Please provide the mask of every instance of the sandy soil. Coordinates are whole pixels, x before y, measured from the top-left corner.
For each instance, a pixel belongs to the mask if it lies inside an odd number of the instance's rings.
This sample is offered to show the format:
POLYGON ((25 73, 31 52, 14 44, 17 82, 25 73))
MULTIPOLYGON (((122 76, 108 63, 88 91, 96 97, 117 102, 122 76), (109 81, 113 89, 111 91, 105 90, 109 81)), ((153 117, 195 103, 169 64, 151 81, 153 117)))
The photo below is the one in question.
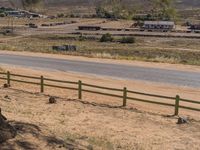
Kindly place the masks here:
MULTIPOLYGON (((176 125, 177 117, 173 117, 174 107, 165 107, 132 101, 128 101, 127 107, 121 107, 122 103, 121 99, 114 98, 92 94, 83 93, 83 100, 77 100, 77 91, 63 90, 52 88, 45 88, 45 94, 39 93, 40 87, 16 83, 11 82, 11 89, 0 89, 0 106, 5 115, 18 130, 18 136, 14 139, 7 142, 0 146, 1 150, 20 149, 35 149, 39 150, 70 149, 92 149, 107 150, 117 149, 121 150, 164 149, 191 149, 198 150, 200 146, 200 113, 197 112, 180 109, 180 115, 188 118, 190 123, 182 125, 176 125), (57 96, 57 103, 52 105, 48 104, 48 99, 50 95, 57 96)), ((169 85, 156 84, 145 82, 122 80, 92 76, 81 74, 43 70, 33 70, 33 68, 25 68, 10 66, 0 66, 4 70, 9 70, 14 73, 36 76, 44 75, 46 77, 56 79, 61 79, 71 81, 77 81, 81 79, 83 82, 97 85, 120 88, 127 87, 132 90, 163 95, 174 96, 179 93, 183 98, 200 100, 200 89, 195 89, 184 87, 177 87, 169 85)), ((6 81, 0 81, 1 86, 6 81)), ((169 101, 165 99, 164 101, 169 101)))
MULTIPOLYGON (((124 80, 102 77, 85 74, 80 74, 76 73, 55 71, 43 70, 35 70, 32 68, 25 68, 13 66, 0 66, 4 71, 8 70, 14 73, 25 75, 29 75, 39 77, 42 75, 47 78, 78 82, 78 80, 82 80, 83 83, 85 83, 102 86, 117 88, 122 89, 126 86, 128 90, 161 95, 175 97, 176 95, 180 95, 180 97, 186 99, 200 101, 200 89, 197 88, 181 87, 164 84, 160 84, 148 82, 124 80)), ((128 100, 127 104, 129 105, 126 107, 133 107, 145 111, 167 115, 171 115, 175 112, 173 107, 163 107, 158 105, 150 104, 128 100)), ((102 104, 108 104, 114 106, 122 106, 122 99, 104 96, 83 92, 83 99, 87 101, 102 104)), ((45 94, 49 94, 51 95, 58 96, 66 98, 73 98, 75 99, 79 96, 77 91, 64 90, 46 87, 45 88, 45 94)), ((40 86, 30 85, 12 82, 11 83, 13 88, 18 89, 25 90, 31 92, 40 92, 40 86)), ((154 98, 155 97, 142 96, 134 94, 128 94, 128 96, 146 99, 154 101, 164 102, 174 104, 175 102, 174 100, 154 98)), ((182 109, 180 109, 180 115, 183 115, 200 120, 199 112, 195 112, 182 109)), ((87 89, 119 95, 123 95, 123 92, 114 92, 106 90, 101 90, 92 88, 88 88, 84 86, 83 89, 87 89)), ((181 105, 186 106, 190 106, 195 108, 199 108, 199 105, 192 105, 188 103, 181 102, 181 105)), ((56 83, 56 84, 56 85, 73 87, 77 88, 77 85, 61 84, 56 83)), ((31 81, 39 83, 41 81, 35 80, 31 80, 31 81)), ((0 81, 0 83, 2 86, 5 81, 0 81)), ((55 83, 49 82, 46 81, 46 83, 55 84, 55 83)), ((21 78, 15 78, 18 79, 23 79, 21 78)))
POLYGON ((17 149, 34 149, 41 150, 48 149, 46 150, 62 149, 81 149, 110 150, 114 149, 125 150, 160 149, 189 149, 198 150, 200 146, 199 137, 200 139, 200 122, 190 119, 188 124, 180 125, 176 125, 177 119, 176 117, 168 117, 161 115, 144 112, 133 108, 128 108, 112 107, 109 105, 101 105, 97 103, 94 103, 77 100, 67 99, 62 99, 58 98, 56 104, 48 104, 48 96, 20 91, 21 90, 5 89, 0 88, 0 104, 4 114, 11 120, 11 124, 15 126, 18 130, 18 134, 16 138, 8 141, 0 146, 0 149, 4 150, 17 149))

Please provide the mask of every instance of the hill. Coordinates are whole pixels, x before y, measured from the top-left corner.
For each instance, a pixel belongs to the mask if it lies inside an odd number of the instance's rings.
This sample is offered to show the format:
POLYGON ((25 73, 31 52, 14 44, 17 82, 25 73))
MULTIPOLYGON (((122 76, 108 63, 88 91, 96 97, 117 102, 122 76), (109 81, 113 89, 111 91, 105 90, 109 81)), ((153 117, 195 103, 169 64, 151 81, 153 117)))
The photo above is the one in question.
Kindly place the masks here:
MULTIPOLYGON (((99 4, 97 3, 104 1, 102 0, 44 0, 45 6, 66 6, 89 6, 94 5, 92 6, 99 4)), ((200 1, 198 0, 174 0, 175 6, 178 8, 183 9, 200 8, 200 1)), ((20 7, 21 5, 21 1, 23 0, 1 0, 0 2, 0 6, 11 6, 20 7)), ((136 4, 138 5, 147 6, 147 3, 149 3, 149 0, 122 0, 126 5, 126 2, 129 6, 130 4, 134 5, 136 4)))

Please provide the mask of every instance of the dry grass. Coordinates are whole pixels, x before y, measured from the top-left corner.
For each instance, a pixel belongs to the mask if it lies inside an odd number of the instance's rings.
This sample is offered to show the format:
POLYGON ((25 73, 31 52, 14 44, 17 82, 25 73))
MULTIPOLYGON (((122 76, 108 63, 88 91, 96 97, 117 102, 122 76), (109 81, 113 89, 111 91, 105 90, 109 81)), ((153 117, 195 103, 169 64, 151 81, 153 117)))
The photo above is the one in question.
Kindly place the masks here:
MULTIPOLYGON (((93 40, 87 39, 82 41, 81 42, 77 36, 67 35, 47 35, 43 35, 33 36, 9 40, 0 44, 0 50, 25 51, 37 52, 54 53, 59 53, 71 55, 77 55, 91 57, 107 58, 118 59, 122 59, 137 60, 158 62, 177 63, 196 65, 200 65, 200 51, 199 47, 200 39, 178 39, 174 38, 170 39, 162 38, 146 38, 136 38, 136 43, 132 44, 122 44, 117 42, 107 43, 102 43, 98 41, 99 37, 95 37, 93 40), (52 46, 57 45, 62 45, 65 44, 70 44, 78 46, 78 51, 73 53, 71 52, 57 52, 52 50, 52 46)), ((120 37, 116 37, 117 40, 120 37)))
POLYGON ((83 101, 64 99, 57 99, 57 103, 53 105, 47 104, 48 96, 37 94, 33 94, 21 91, 9 89, 0 89, 0 102, 4 113, 14 125, 18 125, 20 131, 16 139, 9 141, 1 146, 1 148, 12 146, 12 149, 18 149, 25 148, 42 149, 69 149, 69 147, 75 148, 76 147, 84 149, 107 150, 117 149, 120 150, 130 150, 134 149, 139 150, 162 149, 160 148, 169 149, 192 149, 197 150, 200 145, 199 140, 200 135, 198 131, 200 127, 198 121, 190 120, 190 124, 180 125, 176 124, 177 119, 173 117, 164 117, 160 115, 156 115, 138 111, 134 109, 129 109, 113 108, 108 105, 101 106, 97 103, 87 103, 83 101), (9 99, 3 97, 9 95, 9 99), (19 144, 20 142, 27 144, 19 144))

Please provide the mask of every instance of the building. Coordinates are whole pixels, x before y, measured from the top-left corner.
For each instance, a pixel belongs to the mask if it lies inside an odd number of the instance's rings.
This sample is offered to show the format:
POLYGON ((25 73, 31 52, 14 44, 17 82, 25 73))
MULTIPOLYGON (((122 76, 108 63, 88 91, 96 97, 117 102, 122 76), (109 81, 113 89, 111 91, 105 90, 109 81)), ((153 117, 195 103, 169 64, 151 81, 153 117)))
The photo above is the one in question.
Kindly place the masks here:
POLYGON ((76 51, 77 49, 78 48, 74 45, 64 45, 60 46, 52 46, 52 49, 58 51, 76 51))
POLYGON ((200 24, 191 24, 189 28, 190 32, 199 33, 200 33, 200 24))
POLYGON ((8 16, 12 17, 16 17, 21 18, 19 17, 24 17, 24 13, 20 11, 5 11, 5 14, 8 16))
POLYGON ((161 31, 165 32, 173 30, 175 27, 175 23, 171 21, 144 21, 144 25, 142 27, 143 30, 154 31, 161 31))
POLYGON ((7 16, 20 18, 20 17, 35 18, 46 18, 46 16, 36 13, 30 12, 25 10, 15 9, 17 10, 6 8, 3 9, 1 7, 0 11, 2 9, 2 10, 6 15, 7 16))
POLYGON ((190 25, 190 28, 188 29, 195 30, 200 30, 200 24, 194 24, 190 25))
POLYGON ((94 31, 101 30, 101 27, 99 26, 79 26, 78 29, 81 30, 85 30, 94 31))

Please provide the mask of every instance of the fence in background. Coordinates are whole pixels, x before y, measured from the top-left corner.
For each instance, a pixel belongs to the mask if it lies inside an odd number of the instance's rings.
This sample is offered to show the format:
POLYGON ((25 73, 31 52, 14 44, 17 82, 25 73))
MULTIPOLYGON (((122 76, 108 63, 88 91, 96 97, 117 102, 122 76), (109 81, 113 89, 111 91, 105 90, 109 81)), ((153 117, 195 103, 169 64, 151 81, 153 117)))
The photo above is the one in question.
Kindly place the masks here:
POLYGON ((38 77, 15 74, 12 74, 8 71, 7 73, 3 72, 0 72, 0 80, 4 80, 8 83, 5 83, 10 86, 12 81, 13 82, 18 82, 23 83, 36 85, 40 86, 40 92, 43 93, 45 89, 45 87, 50 87, 64 89, 73 90, 78 92, 78 99, 82 99, 82 96, 83 92, 97 94, 114 97, 123 99, 122 100, 124 108, 127 104, 127 100, 136 101, 154 104, 167 106, 174 107, 174 115, 178 115, 179 113, 179 108, 181 108, 196 111, 200 111, 199 107, 197 108, 185 106, 180 105, 180 102, 185 102, 191 104, 200 104, 200 101, 189 100, 180 98, 179 94, 174 97, 164 96, 139 92, 129 90, 125 87, 122 89, 113 88, 100 86, 84 83, 81 81, 75 82, 58 80, 46 78, 44 76, 38 77), (162 99, 173 100, 173 104, 171 103, 167 103, 150 100, 133 97, 129 96, 131 94, 135 94, 143 96, 146 96, 154 98, 158 98, 162 99), (55 83, 60 83, 68 85, 73 85, 77 87, 73 88, 75 87, 57 85, 53 84, 46 83, 46 81, 49 81, 55 83), (97 91, 94 89, 100 89, 110 91, 108 92, 103 92, 97 91), (24 80, 24 79, 32 79, 39 81, 38 82, 28 81, 24 80), (116 92, 121 94, 112 94, 109 92, 116 92), (15 78, 24 78, 22 80, 15 78))

